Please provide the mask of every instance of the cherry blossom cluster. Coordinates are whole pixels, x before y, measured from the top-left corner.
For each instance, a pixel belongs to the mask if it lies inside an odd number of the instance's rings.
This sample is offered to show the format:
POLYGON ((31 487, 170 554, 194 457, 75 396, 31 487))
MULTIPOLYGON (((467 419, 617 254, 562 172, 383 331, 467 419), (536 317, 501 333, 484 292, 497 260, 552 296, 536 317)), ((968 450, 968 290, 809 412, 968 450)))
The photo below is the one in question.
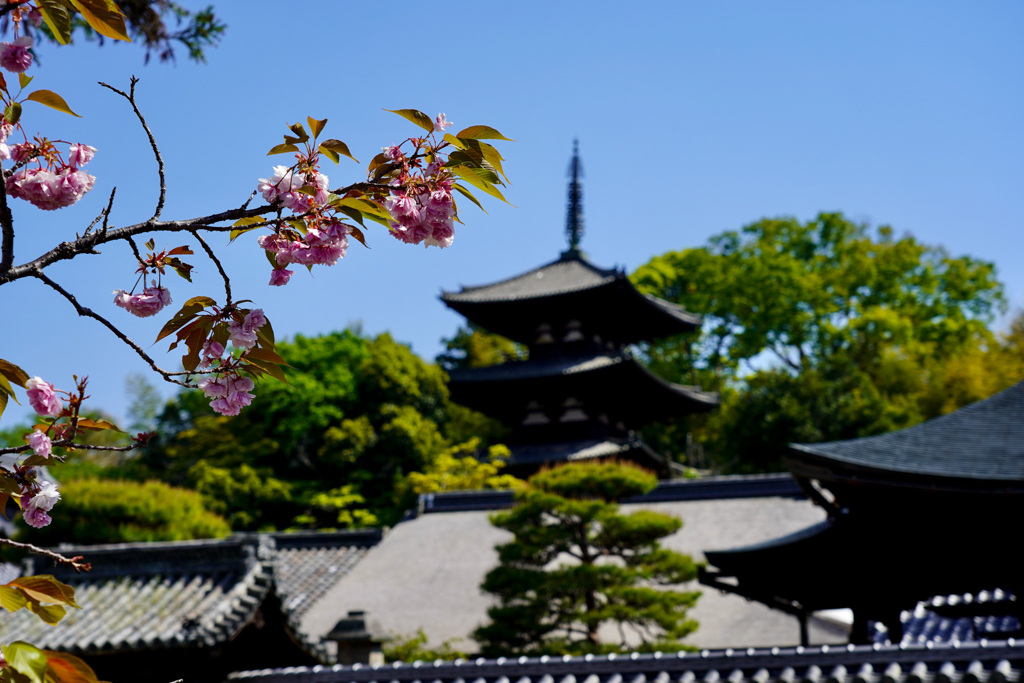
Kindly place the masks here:
POLYGON ((170 292, 165 287, 159 286, 154 279, 150 286, 145 288, 141 293, 129 293, 123 290, 117 290, 113 292, 115 296, 114 303, 137 317, 151 317, 157 313, 172 302, 170 292))
MULTIPOLYGON (((255 396, 251 393, 255 386, 253 379, 239 372, 240 359, 230 355, 225 358, 225 345, 210 338, 202 346, 202 356, 197 368, 217 373, 200 381, 198 386, 211 401, 210 405, 213 410, 225 416, 237 416, 242 408, 249 405, 255 396)), ((267 322, 265 315, 261 309, 253 309, 245 313, 241 320, 232 317, 227 321, 228 340, 234 348, 244 352, 251 350, 258 344, 258 332, 267 322)))
MULTIPOLYGON (((48 513, 60 498, 56 485, 48 481, 40 483, 37 479, 35 468, 19 466, 16 474, 21 484, 20 499, 25 521, 31 526, 41 528, 51 523, 52 519, 48 513)), ((64 402, 52 385, 37 377, 33 377, 26 382, 27 395, 30 405, 40 416, 57 417, 65 413, 64 402)), ((52 441, 48 432, 57 425, 51 425, 45 433, 37 427, 27 437, 28 444, 35 454, 47 460, 52 456, 52 441)), ((63 429, 58 429, 63 437, 63 429)))
POLYGON ((43 139, 33 143, 26 142, 10 146, 6 144, 7 136, 11 131, 10 124, 0 125, 0 158, 30 164, 14 172, 6 181, 6 190, 10 196, 25 200, 42 210, 54 210, 72 205, 94 187, 95 177, 80 168, 92 159, 97 149, 80 143, 70 144, 66 162, 51 141, 43 139))
MULTIPOLYGON (((400 166, 401 170, 391 183, 394 187, 385 202, 385 206, 394 220, 390 223, 391 235, 405 243, 444 248, 453 244, 455 209, 452 193, 454 178, 436 158, 426 165, 422 164, 419 156, 424 140, 411 137, 408 141, 414 145, 413 157, 407 157, 400 145, 383 147, 384 156, 392 162, 400 166)), ((452 126, 443 113, 437 116, 434 123, 434 133, 443 135, 446 128, 452 126)))

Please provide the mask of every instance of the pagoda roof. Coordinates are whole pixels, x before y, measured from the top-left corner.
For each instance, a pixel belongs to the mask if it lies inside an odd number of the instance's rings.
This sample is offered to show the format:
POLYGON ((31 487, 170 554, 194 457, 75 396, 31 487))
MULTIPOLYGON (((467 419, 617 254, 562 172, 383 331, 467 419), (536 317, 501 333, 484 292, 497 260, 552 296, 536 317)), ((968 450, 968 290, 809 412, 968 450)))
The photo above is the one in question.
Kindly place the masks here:
POLYGON ((657 419, 710 410, 718 404, 717 394, 703 391, 696 387, 680 385, 665 381, 647 369, 625 351, 604 354, 572 356, 555 356, 516 361, 488 367, 452 371, 450 386, 454 400, 496 417, 521 410, 529 401, 556 394, 584 396, 595 403, 608 398, 607 405, 614 405, 626 417, 633 417, 638 426, 657 419))
POLYGON ((1016 488, 1024 484, 1024 381, 990 398, 912 427, 876 436, 813 444, 791 444, 788 460, 794 475, 825 479, 847 479, 854 477, 879 481, 926 481, 930 484, 975 487, 993 483, 1016 488))
POLYGON ((552 308, 559 308, 567 316, 589 316, 613 321, 619 342, 627 343, 689 332, 699 327, 702 318, 673 303, 640 293, 621 269, 600 269, 575 252, 567 252, 558 260, 514 277, 487 285, 463 287, 457 292, 442 292, 441 299, 446 305, 488 330, 527 344, 532 342, 536 326, 552 308))

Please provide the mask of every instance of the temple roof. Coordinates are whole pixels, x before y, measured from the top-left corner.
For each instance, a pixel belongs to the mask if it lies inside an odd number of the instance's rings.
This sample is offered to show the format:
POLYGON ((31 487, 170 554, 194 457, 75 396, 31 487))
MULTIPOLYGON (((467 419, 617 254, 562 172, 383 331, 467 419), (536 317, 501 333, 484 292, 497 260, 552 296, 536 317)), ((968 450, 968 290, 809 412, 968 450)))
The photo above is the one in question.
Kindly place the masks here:
POLYGON ((52 574, 75 589, 80 610, 70 609, 57 628, 46 624, 26 609, 6 615, 0 626, 0 637, 25 639, 40 647, 85 655, 219 646, 236 637, 255 617, 272 594, 280 600, 291 639, 313 657, 327 657, 317 639, 300 632, 299 619, 381 539, 380 531, 357 532, 238 535, 225 539, 154 543, 133 543, 62 548, 65 556, 83 555, 93 566, 92 572, 77 574, 37 555, 31 558, 30 574, 52 574))
POLYGON ((528 402, 548 397, 557 400, 567 396, 579 396, 592 411, 595 407, 605 407, 615 411, 616 417, 628 420, 632 426, 641 426, 655 420, 710 410, 718 404, 717 394, 702 391, 697 388, 667 382, 648 370, 628 353, 618 352, 599 355, 559 356, 510 362, 489 367, 457 370, 451 373, 452 399, 500 419, 520 415, 528 402))
POLYGON ((512 658, 403 663, 374 666, 293 667, 232 673, 230 681, 260 683, 406 683, 429 681, 436 683, 617 683, 719 683, 787 683, 820 681, 862 683, 1016 683, 1021 680, 1024 663, 1024 644, 1011 640, 946 647, 883 646, 746 649, 669 653, 566 657, 512 658))
POLYGON ((1024 484, 1024 383, 1020 383, 994 396, 910 428, 875 436, 815 444, 791 444, 790 469, 798 476, 849 478, 853 476, 878 479, 926 480, 932 483, 983 485, 987 482, 997 482, 1002 486, 1024 484))
POLYGON ((488 330, 526 344, 532 344, 538 323, 555 322, 552 317, 584 319, 587 330, 605 328, 606 334, 615 334, 614 341, 626 344, 692 331, 700 325, 701 318, 677 305, 636 291, 622 270, 598 268, 576 253, 566 253, 558 260, 520 275, 488 285, 463 287, 457 292, 442 292, 441 299, 446 305, 488 330))

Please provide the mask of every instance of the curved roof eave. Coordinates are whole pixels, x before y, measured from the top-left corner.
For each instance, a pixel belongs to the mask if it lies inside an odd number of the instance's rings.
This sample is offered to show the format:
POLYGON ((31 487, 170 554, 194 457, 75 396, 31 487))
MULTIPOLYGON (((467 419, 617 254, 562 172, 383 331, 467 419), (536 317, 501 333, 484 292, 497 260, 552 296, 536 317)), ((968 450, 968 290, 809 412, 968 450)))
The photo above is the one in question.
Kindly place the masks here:
POLYGON ((1024 484, 1024 381, 994 396, 945 415, 905 429, 874 436, 813 444, 790 444, 790 459, 812 467, 859 470, 881 479, 956 481, 979 483, 992 482, 1024 484))

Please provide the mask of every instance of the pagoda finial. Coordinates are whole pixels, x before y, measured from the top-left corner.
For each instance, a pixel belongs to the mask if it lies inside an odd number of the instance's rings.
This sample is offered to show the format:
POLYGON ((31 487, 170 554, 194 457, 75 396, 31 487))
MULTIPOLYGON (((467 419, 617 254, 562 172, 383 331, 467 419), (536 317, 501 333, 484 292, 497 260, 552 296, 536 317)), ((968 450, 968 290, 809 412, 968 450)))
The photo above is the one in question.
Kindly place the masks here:
POLYGON ((576 257, 580 256, 579 245, 584 229, 583 219, 582 186, 581 179, 583 175, 583 170, 578 151, 578 139, 574 139, 573 157, 570 162, 568 173, 570 180, 568 187, 568 203, 566 231, 569 244, 569 248, 562 257, 576 257))

